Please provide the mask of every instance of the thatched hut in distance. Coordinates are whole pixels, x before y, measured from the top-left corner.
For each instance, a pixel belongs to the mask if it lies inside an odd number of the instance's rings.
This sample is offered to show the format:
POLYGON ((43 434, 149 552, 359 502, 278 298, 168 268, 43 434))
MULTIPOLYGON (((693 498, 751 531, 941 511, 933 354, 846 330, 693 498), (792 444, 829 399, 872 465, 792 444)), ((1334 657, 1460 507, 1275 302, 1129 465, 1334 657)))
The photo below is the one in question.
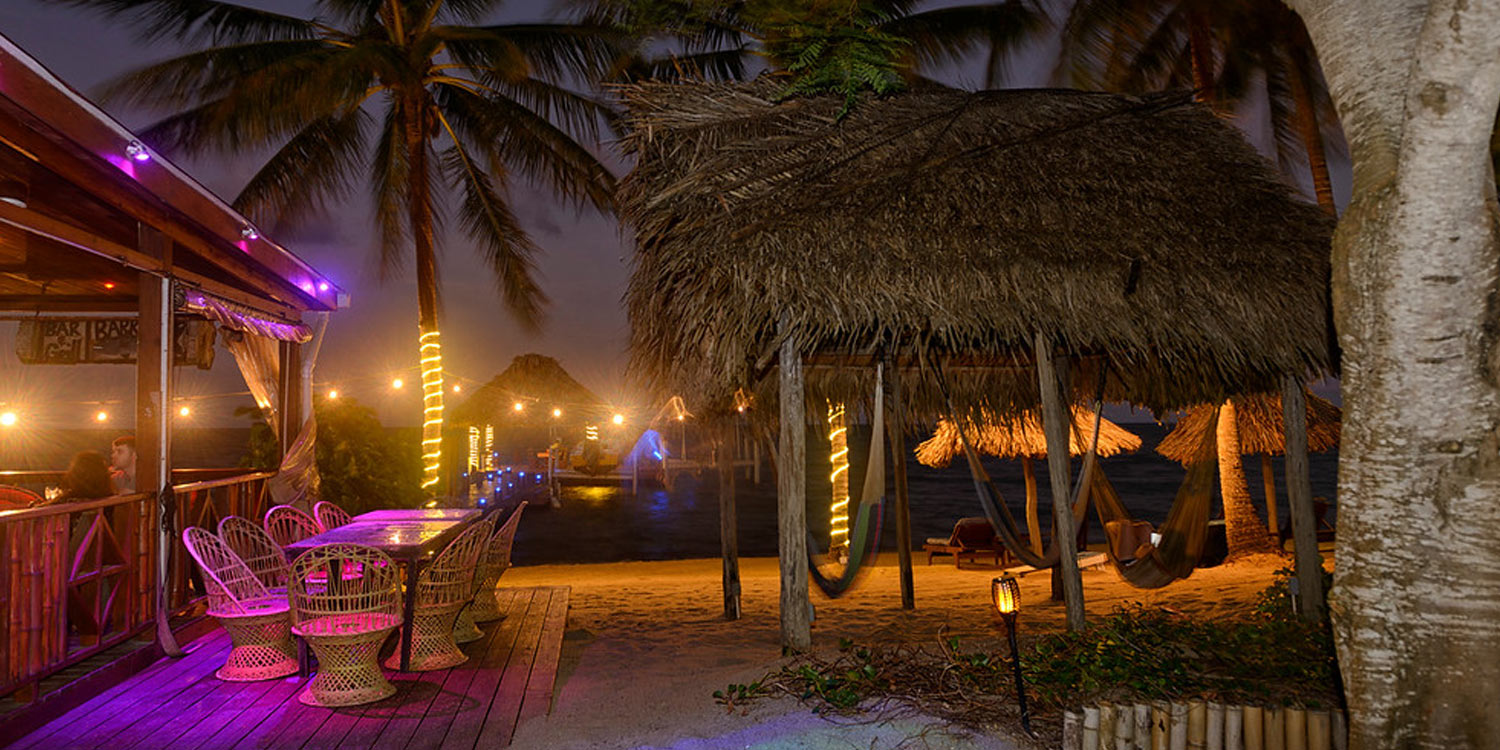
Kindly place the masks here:
MULTIPOLYGON (((1279 517, 1276 504, 1276 491, 1271 457, 1285 454, 1286 436, 1281 395, 1274 393, 1260 393, 1237 396, 1231 399, 1241 454, 1260 456, 1270 535, 1279 535, 1279 517)), ((1194 448, 1202 443, 1205 433, 1214 423, 1214 413, 1222 407, 1215 404, 1202 404, 1187 411, 1157 446, 1157 453, 1185 465, 1192 459, 1194 448)), ((1307 449, 1311 452, 1325 452, 1337 449, 1340 441, 1341 412, 1338 406, 1310 392, 1305 392, 1307 449)))
MULTIPOLYGON (((1186 95, 1127 96, 1069 91, 923 91, 863 101, 841 120, 837 96, 774 102, 775 82, 748 84, 644 84, 622 87, 630 131, 623 144, 637 166, 621 184, 621 213, 634 230, 639 254, 627 294, 634 371, 663 396, 680 393, 690 404, 727 403, 738 387, 754 390, 771 365, 780 362, 777 395, 756 400, 761 415, 779 407, 783 639, 793 649, 808 648, 803 421, 807 389, 851 401, 868 388, 876 361, 889 361, 900 394, 893 427, 899 435, 901 402, 931 422, 948 410, 932 364, 942 364, 957 411, 1014 413, 1045 406, 1053 497, 1068 497, 1065 414, 1067 369, 1107 373, 1108 396, 1157 409, 1219 401, 1232 394, 1273 388, 1328 368, 1327 283, 1332 220, 1295 194, 1240 135, 1186 95)), ((909 552, 901 461, 897 463, 896 525, 903 558, 909 552)), ((1071 624, 1082 624, 1082 604, 1075 570, 1065 574, 1071 624)), ((1060 534, 1065 568, 1073 552, 1068 534, 1060 534)), ((1084 377, 1069 392, 1093 392, 1093 377, 1084 377)), ((1056 513, 1071 526, 1065 502, 1056 513)))
MULTIPOLYGON (((492 468, 484 464, 485 444, 493 441, 493 450, 505 449, 512 453, 543 450, 553 438, 581 435, 586 426, 608 420, 611 414, 610 406, 572 377, 556 359, 539 354, 531 353, 517 356, 504 371, 470 394, 467 399, 450 410, 448 423, 461 433, 455 440, 471 440, 470 431, 478 431, 481 449, 477 454, 480 469, 492 468)), ((463 451, 471 452, 467 442, 463 451)))
MULTIPOLYGON (((1002 420, 992 417, 982 423, 966 429, 974 450, 982 454, 1021 461, 1026 495, 1025 508, 1029 537, 1033 550, 1039 554, 1043 551, 1038 511, 1038 498, 1033 460, 1047 456, 1046 438, 1039 414, 1032 411, 1002 420)), ((949 419, 941 419, 932 437, 917 446, 915 457, 924 465, 939 468, 947 466, 963 449, 960 434, 956 424, 949 419)), ((1139 436, 1106 419, 1100 418, 1096 453, 1100 458, 1138 450, 1143 442, 1139 436)), ((1075 456, 1085 454, 1094 439, 1094 413, 1085 407, 1074 406, 1072 410, 1072 424, 1069 434, 1069 452, 1075 456)))

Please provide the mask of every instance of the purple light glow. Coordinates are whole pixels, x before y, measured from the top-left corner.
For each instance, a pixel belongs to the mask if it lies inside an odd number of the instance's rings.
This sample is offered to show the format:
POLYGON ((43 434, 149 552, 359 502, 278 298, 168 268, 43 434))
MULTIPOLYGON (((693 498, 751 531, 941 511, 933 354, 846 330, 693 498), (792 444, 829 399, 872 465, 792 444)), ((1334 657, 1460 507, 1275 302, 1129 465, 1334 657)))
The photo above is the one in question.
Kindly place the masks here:
POLYGON ((129 158, 136 162, 145 162, 151 160, 151 155, 144 145, 138 141, 131 141, 126 147, 126 153, 129 158))
POLYGON ((320 282, 318 285, 318 290, 321 292, 326 292, 330 290, 330 285, 326 282, 320 282))

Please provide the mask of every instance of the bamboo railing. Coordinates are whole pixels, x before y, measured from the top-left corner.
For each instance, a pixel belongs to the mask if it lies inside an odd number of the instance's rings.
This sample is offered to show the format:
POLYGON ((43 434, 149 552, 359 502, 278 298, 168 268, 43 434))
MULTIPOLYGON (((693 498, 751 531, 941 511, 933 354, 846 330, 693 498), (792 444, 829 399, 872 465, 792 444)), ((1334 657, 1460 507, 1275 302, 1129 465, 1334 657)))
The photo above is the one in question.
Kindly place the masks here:
MULTIPOLYGON (((35 698, 41 682, 51 675, 144 633, 154 622, 160 503, 153 494, 140 493, 82 502, 65 502, 29 509, 0 512, 0 695, 27 702, 35 698)), ((229 514, 257 517, 266 505, 265 483, 275 472, 257 472, 174 487, 171 529, 180 530, 184 524, 215 528, 219 517, 229 514)), ((174 613, 194 604, 203 592, 190 586, 189 559, 175 534, 168 552, 169 607, 174 613)))

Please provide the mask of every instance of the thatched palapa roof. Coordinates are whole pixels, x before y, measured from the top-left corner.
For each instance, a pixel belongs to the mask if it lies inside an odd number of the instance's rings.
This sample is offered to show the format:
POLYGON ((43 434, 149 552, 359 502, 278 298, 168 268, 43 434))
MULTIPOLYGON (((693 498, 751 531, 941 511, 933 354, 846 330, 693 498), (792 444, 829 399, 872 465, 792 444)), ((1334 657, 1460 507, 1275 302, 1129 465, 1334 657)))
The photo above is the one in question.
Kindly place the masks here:
MULTIPOLYGON (((1281 455, 1285 453, 1285 430, 1280 394, 1261 393, 1232 398, 1242 455, 1281 455)), ((1205 404, 1193 408, 1177 421, 1173 429, 1157 446, 1158 453, 1185 465, 1203 443, 1204 432, 1209 429, 1218 406, 1214 404, 1205 404)), ((1308 391, 1306 395, 1307 411, 1307 436, 1309 452, 1324 452, 1338 449, 1341 429, 1341 410, 1334 404, 1308 391)))
MULTIPOLYGON (((992 419, 976 427, 965 427, 972 446, 979 453, 1005 458, 1044 458, 1047 454, 1044 430, 1036 413, 1029 412, 1007 420, 992 419)), ((956 456, 962 453, 962 445, 957 427, 950 419, 940 420, 933 436, 919 445, 914 454, 923 465, 939 468, 949 465, 956 456)), ((1139 449, 1142 443, 1141 438, 1107 419, 1101 419, 1097 455, 1107 457, 1139 449)), ((1094 413, 1087 408, 1075 406, 1073 410, 1074 429, 1069 430, 1071 455, 1081 455, 1086 452, 1093 437, 1094 413)))
POLYGON ((562 408, 564 424, 601 418, 608 410, 604 402, 572 377, 555 358, 533 353, 516 356, 507 368, 450 411, 449 421, 458 425, 501 424, 547 424, 553 408, 562 408), (514 404, 519 401, 527 407, 520 412, 514 411, 514 404))
MULTIPOLYGON (((635 231, 638 253, 626 301, 632 324, 632 368, 662 395, 681 394, 697 409, 755 380, 783 332, 806 354, 868 356, 883 347, 978 363, 979 377, 959 394, 967 406, 1007 412, 1037 404, 1029 344, 1037 331, 1073 354, 1108 356, 1112 396, 1154 408, 1179 407, 1276 385, 1280 374, 1327 370, 1329 355, 1326 311, 1331 220, 1296 194, 1234 129, 1182 95, 1129 96, 1056 90, 959 91, 926 90, 861 101, 843 121, 834 119, 843 99, 830 96, 773 103, 774 81, 748 84, 643 84, 621 87, 631 129, 623 144, 637 163, 621 187, 622 214, 635 231)), ((907 373, 906 403, 917 413, 942 411, 930 378, 907 373)), ((839 368, 808 368, 810 391, 839 368)))

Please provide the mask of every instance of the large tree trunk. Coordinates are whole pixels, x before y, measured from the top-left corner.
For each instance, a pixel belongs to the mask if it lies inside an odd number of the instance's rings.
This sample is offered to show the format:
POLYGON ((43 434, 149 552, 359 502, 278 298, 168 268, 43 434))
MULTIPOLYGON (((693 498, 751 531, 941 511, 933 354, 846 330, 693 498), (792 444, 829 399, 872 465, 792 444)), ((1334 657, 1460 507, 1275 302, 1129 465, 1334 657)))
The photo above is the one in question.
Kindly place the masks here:
POLYGON ((425 101, 419 95, 407 101, 404 109, 408 180, 408 212, 414 250, 419 309, 419 364, 423 395, 422 451, 423 469, 422 488, 430 493, 440 493, 444 383, 442 365, 432 199, 430 189, 430 163, 425 101))
POLYGON ((1295 121, 1306 153, 1318 204, 1331 216, 1336 216, 1337 212, 1323 137, 1309 83, 1305 77, 1312 75, 1312 71, 1307 64, 1298 65, 1296 61, 1288 60, 1286 75, 1296 108, 1295 121))
POLYGON ((1251 499, 1243 467, 1234 404, 1227 399, 1221 406, 1217 423, 1216 441, 1221 495, 1225 514, 1227 549, 1227 560, 1253 553, 1274 551, 1268 532, 1251 499))
POLYGON ((1044 550, 1039 517, 1037 483, 1033 460, 1030 456, 1022 456, 1023 475, 1025 486, 1025 509, 1029 541, 1034 554, 1041 555, 1044 550))
POLYGON ((1351 748, 1492 748, 1500 745, 1500 473, 1500 393, 1497 267, 1500 263, 1494 178, 1486 149, 1500 99, 1500 3, 1468 0, 1293 0, 1318 48, 1353 156, 1353 195, 1335 238, 1333 296, 1342 354, 1344 423, 1340 455, 1339 534, 1331 612, 1351 717, 1351 748))
POLYGON ((1216 75, 1212 45, 1212 33, 1207 15, 1202 9, 1191 9, 1187 15, 1189 38, 1189 51, 1191 58, 1191 66, 1195 89, 1195 100, 1212 105, 1214 101, 1216 75))

